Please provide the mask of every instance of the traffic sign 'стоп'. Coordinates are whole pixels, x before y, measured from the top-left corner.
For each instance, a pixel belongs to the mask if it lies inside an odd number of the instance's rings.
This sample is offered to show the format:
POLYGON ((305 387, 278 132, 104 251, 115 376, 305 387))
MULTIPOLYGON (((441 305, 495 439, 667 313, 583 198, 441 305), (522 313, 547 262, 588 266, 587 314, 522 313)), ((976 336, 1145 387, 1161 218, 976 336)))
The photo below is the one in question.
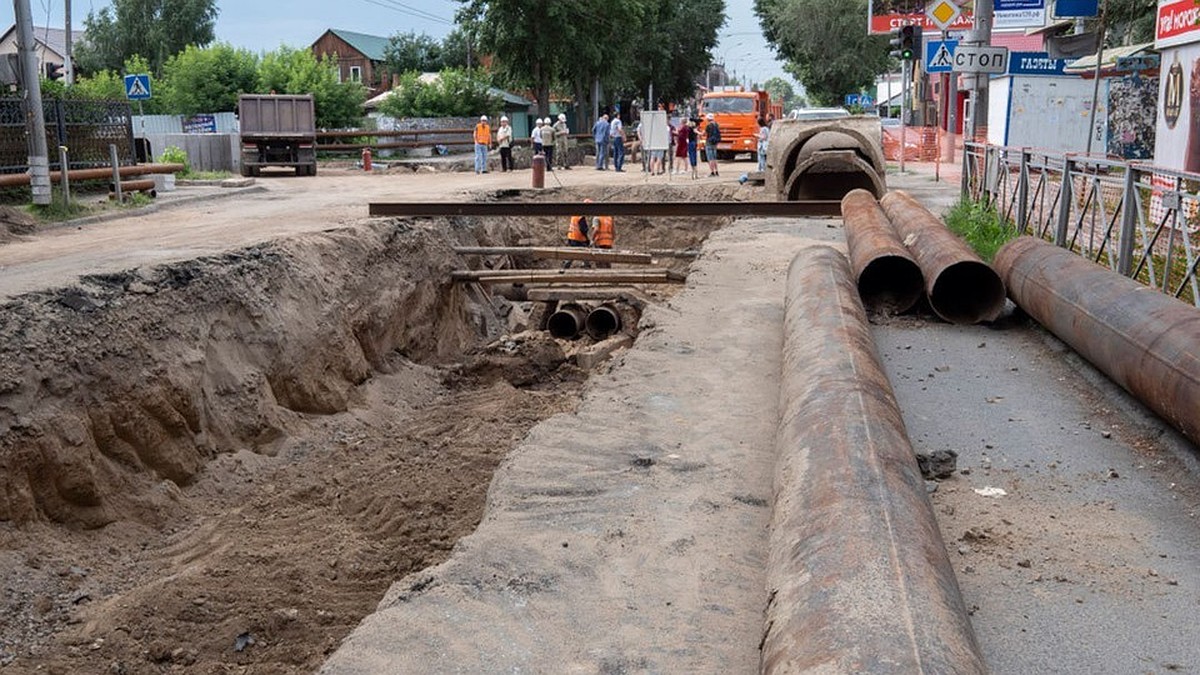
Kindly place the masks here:
POLYGON ((1006 72, 1008 67, 1008 49, 1004 47, 981 46, 975 45, 959 45, 954 51, 952 57, 953 63, 952 72, 1001 74, 1006 72))

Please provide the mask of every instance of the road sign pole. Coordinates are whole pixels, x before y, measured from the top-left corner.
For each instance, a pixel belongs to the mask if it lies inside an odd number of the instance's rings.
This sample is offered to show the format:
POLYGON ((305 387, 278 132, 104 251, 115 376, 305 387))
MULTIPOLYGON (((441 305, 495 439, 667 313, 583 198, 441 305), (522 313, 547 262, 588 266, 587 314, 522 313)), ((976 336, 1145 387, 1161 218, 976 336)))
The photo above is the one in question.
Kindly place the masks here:
POLYGON ((901 99, 901 114, 899 153, 899 170, 901 174, 905 174, 905 161, 907 118, 908 102, 908 83, 909 61, 901 61, 902 86, 901 99))
MULTIPOLYGON (((986 132, 988 125, 988 99, 990 78, 985 74, 978 74, 974 79, 975 84, 973 93, 971 138, 977 139, 986 132)), ((976 0, 975 4, 974 25, 974 39, 978 45, 986 47, 991 45, 992 30, 994 15, 994 7, 993 0, 976 0)))

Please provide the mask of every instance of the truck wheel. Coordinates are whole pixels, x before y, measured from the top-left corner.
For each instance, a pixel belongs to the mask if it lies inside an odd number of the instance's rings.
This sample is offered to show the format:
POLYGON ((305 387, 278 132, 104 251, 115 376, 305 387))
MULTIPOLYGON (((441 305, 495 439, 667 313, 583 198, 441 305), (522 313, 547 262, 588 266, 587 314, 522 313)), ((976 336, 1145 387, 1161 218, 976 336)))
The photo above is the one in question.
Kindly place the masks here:
POLYGON ((308 175, 315 177, 317 174, 317 167, 316 162, 308 166, 308 175))
POLYGON ((253 177, 253 169, 250 165, 243 164, 241 167, 241 175, 244 177, 253 177))

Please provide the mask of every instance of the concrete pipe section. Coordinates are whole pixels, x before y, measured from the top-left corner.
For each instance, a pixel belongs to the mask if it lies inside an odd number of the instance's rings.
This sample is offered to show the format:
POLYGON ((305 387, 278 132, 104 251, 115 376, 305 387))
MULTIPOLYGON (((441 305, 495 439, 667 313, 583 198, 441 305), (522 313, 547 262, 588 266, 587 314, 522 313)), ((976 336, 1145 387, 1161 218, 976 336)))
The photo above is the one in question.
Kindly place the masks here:
POLYGON ((835 249, 821 246, 806 249, 792 262, 787 280, 784 357, 774 503, 767 575, 770 592, 762 650, 763 673, 982 673, 986 670, 889 382, 878 359, 863 306, 859 300, 848 261, 835 249))
POLYGON ((564 304, 548 318, 547 329, 553 337, 563 339, 575 339, 584 331, 588 312, 584 307, 574 304, 564 304))
POLYGON ((983 262, 967 244, 948 229, 943 221, 906 193, 893 190, 879 202, 901 238, 918 263, 924 275, 927 296, 935 313, 948 322, 956 324, 970 324, 995 320, 1005 308, 1005 289, 1001 278, 990 266, 983 262))
POLYGON ((842 199, 842 211, 851 263, 860 297, 866 308, 872 312, 899 314, 911 310, 921 298, 924 284, 920 268, 902 242, 873 195, 865 190, 853 190, 842 199))
POLYGON ((586 332, 593 340, 600 341, 612 336, 621 330, 622 326, 621 314, 616 308, 610 305, 601 305, 587 314, 584 326, 586 332))
POLYGON ((823 200, 839 200, 853 189, 866 189, 879 198, 886 192, 886 166, 880 142, 881 128, 878 118, 862 116, 828 120, 781 120, 772 125, 768 156, 769 184, 780 201, 823 200))
POLYGON ((1021 237, 1006 244, 997 254, 996 265, 1017 305, 1126 390, 1193 441, 1200 443, 1200 309, 1097 265, 1065 249, 1031 237, 1021 237))

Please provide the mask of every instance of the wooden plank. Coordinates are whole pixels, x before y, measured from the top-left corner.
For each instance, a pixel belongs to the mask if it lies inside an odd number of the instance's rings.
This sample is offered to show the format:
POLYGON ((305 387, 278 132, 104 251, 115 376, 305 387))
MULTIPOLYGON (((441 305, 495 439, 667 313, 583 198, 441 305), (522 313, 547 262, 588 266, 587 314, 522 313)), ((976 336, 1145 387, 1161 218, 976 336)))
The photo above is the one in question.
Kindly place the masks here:
POLYGON ((491 202, 413 202, 369 203, 370 216, 409 217, 431 216, 518 217, 568 217, 577 215, 594 216, 691 217, 795 217, 840 216, 840 200, 813 200, 806 201, 766 202, 762 201, 678 202, 524 202, 513 201, 491 202))
POLYGON ((683 275, 666 269, 647 270, 598 269, 592 270, 560 269, 556 270, 473 270, 455 271, 451 273, 451 279, 458 282, 497 283, 649 283, 655 284, 672 283, 684 283, 687 277, 683 275))
POLYGON ((652 264, 651 254, 626 251, 613 251, 602 249, 575 247, 453 247, 456 253, 471 255, 500 255, 545 260, 568 260, 599 261, 613 263, 652 264))
POLYGON ((526 295, 528 300, 537 302, 564 301, 600 301, 620 299, 640 308, 653 303, 654 300, 638 289, 630 286, 551 286, 543 287, 529 288, 526 295))

